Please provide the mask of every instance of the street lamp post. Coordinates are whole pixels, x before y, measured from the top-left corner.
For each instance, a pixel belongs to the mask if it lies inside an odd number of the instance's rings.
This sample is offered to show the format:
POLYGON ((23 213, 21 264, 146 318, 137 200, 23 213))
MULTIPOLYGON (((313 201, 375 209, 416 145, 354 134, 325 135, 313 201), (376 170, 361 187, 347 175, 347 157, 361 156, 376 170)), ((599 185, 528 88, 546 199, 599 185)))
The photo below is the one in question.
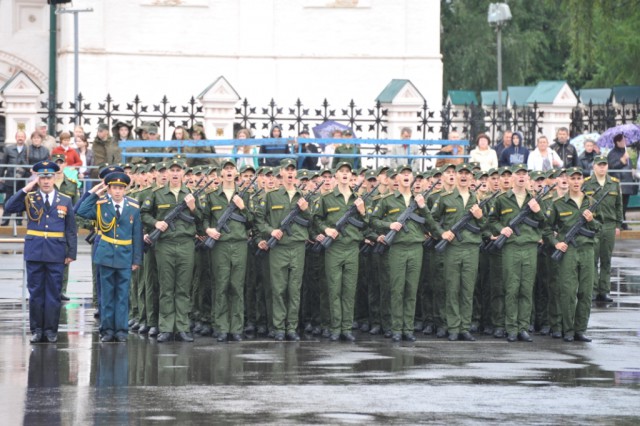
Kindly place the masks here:
POLYGON ((84 12, 93 12, 93 8, 76 9, 68 8, 61 9, 57 9, 55 14, 71 13, 74 17, 74 103, 76 110, 76 115, 78 111, 79 82, 79 21, 78 14, 84 12))
POLYGON ((497 73, 498 95, 498 107, 499 115, 502 115, 503 104, 502 101, 502 62, 501 35, 502 29, 512 17, 508 4, 504 3, 491 3, 489 7, 488 16, 488 22, 490 25, 495 27, 497 35, 497 73))

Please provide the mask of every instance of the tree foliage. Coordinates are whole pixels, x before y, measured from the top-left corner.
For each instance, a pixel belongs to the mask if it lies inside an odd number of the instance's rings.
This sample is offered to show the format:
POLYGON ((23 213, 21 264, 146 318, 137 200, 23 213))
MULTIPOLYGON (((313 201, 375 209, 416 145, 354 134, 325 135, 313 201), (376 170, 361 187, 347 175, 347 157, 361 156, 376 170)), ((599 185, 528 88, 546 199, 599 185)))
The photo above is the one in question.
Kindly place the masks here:
MULTIPOLYGON (((640 0, 507 0, 514 18, 502 29, 503 86, 533 85, 542 80, 567 80, 573 88, 639 84, 640 50, 640 0)), ((444 89, 487 90, 494 90, 497 86, 496 31, 488 25, 487 16, 490 0, 441 0, 442 48, 444 67, 444 89)))

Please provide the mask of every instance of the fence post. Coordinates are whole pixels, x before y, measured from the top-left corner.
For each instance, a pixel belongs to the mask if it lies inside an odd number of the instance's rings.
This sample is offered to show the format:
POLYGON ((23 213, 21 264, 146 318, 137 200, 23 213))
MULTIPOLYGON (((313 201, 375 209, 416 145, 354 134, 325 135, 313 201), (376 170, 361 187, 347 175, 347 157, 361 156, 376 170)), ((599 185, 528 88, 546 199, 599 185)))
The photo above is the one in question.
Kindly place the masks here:
MULTIPOLYGON (((197 98, 202 104, 204 109, 204 125, 206 134, 209 139, 232 139, 235 137, 234 132, 235 107, 241 98, 228 81, 221 75, 203 91, 197 98)), ((220 147, 219 152, 225 152, 225 147, 220 147)))
POLYGON ((0 94, 4 99, 5 103, 6 137, 5 143, 15 143, 15 135, 19 128, 24 126, 25 131, 28 137, 39 121, 38 116, 39 99, 42 91, 25 72, 19 71, 8 80, 0 90, 0 94))

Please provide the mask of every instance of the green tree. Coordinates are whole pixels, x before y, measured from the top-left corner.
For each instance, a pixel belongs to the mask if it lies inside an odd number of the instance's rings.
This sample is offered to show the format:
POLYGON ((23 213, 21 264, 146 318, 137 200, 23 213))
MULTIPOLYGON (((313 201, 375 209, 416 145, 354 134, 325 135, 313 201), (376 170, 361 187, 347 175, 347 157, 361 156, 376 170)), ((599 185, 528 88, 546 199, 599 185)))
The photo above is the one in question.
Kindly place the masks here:
MULTIPOLYGON (((533 85, 542 80, 567 80, 573 88, 592 87, 605 87, 640 84, 640 0, 507 0, 514 17, 502 31, 503 57, 503 87, 525 85, 533 85)), ((486 21, 490 0, 441 0, 441 15, 442 29, 441 46, 444 68, 444 90, 494 90, 497 86, 496 53, 496 34, 486 21)))

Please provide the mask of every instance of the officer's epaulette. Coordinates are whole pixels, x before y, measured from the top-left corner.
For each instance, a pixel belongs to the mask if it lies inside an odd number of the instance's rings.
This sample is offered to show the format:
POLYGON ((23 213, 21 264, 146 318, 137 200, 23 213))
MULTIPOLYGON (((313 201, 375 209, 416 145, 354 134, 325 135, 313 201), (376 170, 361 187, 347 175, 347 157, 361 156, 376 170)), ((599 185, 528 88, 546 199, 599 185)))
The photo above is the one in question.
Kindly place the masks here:
POLYGON ((621 181, 616 177, 611 177, 611 179, 612 181, 617 183, 621 181))
POLYGON ((127 197, 128 204, 135 208, 137 208, 139 209, 140 207, 137 200, 134 199, 130 197, 127 197))
POLYGON ((37 193, 37 191, 30 191, 32 192, 28 192, 27 195, 33 195, 37 193))
POLYGON ((105 196, 103 196, 103 197, 99 199, 96 203, 97 204, 103 204, 109 201, 109 199, 105 196))

